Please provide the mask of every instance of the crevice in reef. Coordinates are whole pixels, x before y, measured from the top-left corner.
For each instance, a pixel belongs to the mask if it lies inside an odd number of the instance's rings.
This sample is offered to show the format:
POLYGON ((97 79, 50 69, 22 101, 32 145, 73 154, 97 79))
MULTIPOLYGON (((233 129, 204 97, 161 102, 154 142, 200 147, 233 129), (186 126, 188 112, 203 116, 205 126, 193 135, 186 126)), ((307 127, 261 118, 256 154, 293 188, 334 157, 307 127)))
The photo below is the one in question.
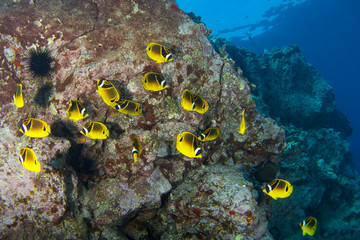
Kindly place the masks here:
POLYGON ((219 104, 221 103, 222 89, 222 80, 223 70, 225 63, 223 62, 220 68, 219 75, 219 81, 218 79, 219 85, 219 91, 218 98, 215 104, 215 114, 216 118, 219 118, 218 114, 219 104))

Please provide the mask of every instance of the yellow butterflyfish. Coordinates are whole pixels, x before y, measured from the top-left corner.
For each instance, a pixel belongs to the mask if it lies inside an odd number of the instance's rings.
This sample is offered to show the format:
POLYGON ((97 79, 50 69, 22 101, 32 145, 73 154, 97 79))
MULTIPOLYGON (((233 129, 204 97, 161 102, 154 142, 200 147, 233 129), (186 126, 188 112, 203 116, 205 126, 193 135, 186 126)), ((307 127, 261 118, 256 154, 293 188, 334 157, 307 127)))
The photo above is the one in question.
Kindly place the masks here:
POLYGON ((313 236, 315 234, 317 227, 317 219, 313 217, 309 216, 311 217, 307 217, 301 224, 300 222, 300 226, 303 232, 303 236, 305 236, 307 234, 311 236, 313 236))
POLYGON ((134 137, 132 145, 132 154, 134 158, 134 163, 138 162, 139 158, 140 154, 141 156, 142 150, 142 145, 140 141, 139 137, 135 136, 137 137, 134 137))
POLYGON ((243 108, 242 113, 242 119, 240 124, 239 131, 240 134, 244 134, 246 129, 245 114, 245 108, 243 108))

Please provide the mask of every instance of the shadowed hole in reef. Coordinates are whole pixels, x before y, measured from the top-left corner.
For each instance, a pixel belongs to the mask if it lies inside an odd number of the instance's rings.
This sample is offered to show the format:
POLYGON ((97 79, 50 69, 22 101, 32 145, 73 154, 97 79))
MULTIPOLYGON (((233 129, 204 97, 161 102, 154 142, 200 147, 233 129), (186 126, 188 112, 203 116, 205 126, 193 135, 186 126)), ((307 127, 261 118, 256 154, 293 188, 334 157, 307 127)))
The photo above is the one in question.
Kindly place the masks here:
POLYGON ((66 160, 69 165, 73 167, 77 174, 79 178, 79 180, 85 183, 88 181, 90 176, 94 174, 92 170, 94 165, 95 160, 90 158, 90 157, 85 156, 84 152, 85 150, 85 144, 72 142, 67 155, 66 160))
POLYGON ((51 134, 56 137, 63 138, 70 140, 70 141, 74 139, 75 136, 74 135, 75 132, 78 132, 76 126, 71 122, 66 122, 61 120, 57 120, 51 124, 51 134))
POLYGON ((114 139, 118 139, 120 136, 122 134, 126 131, 122 129, 119 124, 111 122, 106 122, 106 124, 109 129, 109 138, 114 139))
POLYGON ((41 86, 34 98, 35 103, 43 107, 46 107, 49 101, 51 94, 52 96, 53 89, 53 85, 50 83, 46 83, 45 85, 41 86))

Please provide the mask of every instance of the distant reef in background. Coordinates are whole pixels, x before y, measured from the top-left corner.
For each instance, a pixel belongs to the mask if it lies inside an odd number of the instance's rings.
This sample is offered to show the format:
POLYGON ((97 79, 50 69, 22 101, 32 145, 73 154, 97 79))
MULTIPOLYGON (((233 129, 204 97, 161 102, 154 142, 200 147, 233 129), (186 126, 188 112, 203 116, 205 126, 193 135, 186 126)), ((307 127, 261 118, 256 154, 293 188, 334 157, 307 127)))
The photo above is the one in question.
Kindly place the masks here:
POLYGON ((213 38, 211 41, 219 51, 224 50, 235 63, 235 67, 240 67, 245 77, 252 83, 254 87, 252 92, 259 111, 285 125, 292 124, 297 127, 308 130, 322 128, 331 128, 340 133, 342 138, 345 139, 352 134, 352 128, 346 115, 336 108, 333 88, 329 86, 320 74, 312 65, 307 62, 300 49, 297 45, 286 46, 281 48, 274 48, 270 51, 265 50, 264 54, 259 56, 245 48, 236 46, 223 38, 213 38), (222 49, 224 45, 226 49, 222 49))
POLYGON ((294 240, 303 238, 299 225, 299 221, 307 216, 315 216, 319 221, 316 239, 356 239, 360 234, 360 210, 359 176, 352 168, 352 158, 346 138, 352 134, 352 128, 345 114, 336 109, 333 87, 329 86, 316 69, 303 56, 298 46, 294 45, 275 48, 270 51, 265 51, 263 55, 257 55, 245 48, 236 46, 223 38, 216 38, 210 35, 209 40, 219 54, 234 61, 234 66, 248 81, 259 113, 273 118, 285 129, 287 146, 279 160, 279 178, 286 179, 294 185, 294 191, 291 197, 275 201, 268 202, 260 198, 259 203, 269 214, 269 230, 275 239, 283 239, 294 240))

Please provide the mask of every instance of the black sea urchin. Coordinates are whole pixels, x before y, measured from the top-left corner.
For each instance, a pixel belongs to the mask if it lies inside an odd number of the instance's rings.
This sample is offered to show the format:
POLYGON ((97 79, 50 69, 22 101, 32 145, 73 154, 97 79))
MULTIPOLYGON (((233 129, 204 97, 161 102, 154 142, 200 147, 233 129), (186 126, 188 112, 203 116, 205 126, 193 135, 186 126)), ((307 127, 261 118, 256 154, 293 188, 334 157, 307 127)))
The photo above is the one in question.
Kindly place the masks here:
POLYGON ((52 68, 51 69, 51 64, 54 59, 49 49, 45 48, 43 49, 31 49, 28 54, 27 59, 27 67, 28 69, 34 77, 45 77, 49 75, 50 75, 52 68))

